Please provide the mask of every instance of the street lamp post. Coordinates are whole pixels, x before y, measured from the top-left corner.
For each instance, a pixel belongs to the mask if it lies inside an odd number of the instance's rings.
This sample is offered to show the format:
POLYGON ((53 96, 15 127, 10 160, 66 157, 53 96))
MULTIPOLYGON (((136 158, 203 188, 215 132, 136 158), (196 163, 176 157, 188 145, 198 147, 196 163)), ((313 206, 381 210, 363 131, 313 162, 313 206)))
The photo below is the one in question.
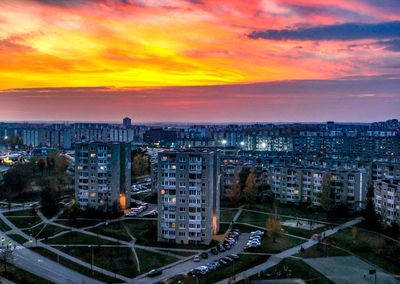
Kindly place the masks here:
POLYGON ((87 247, 91 248, 91 273, 93 277, 94 274, 93 266, 94 264, 94 254, 93 247, 94 246, 90 245, 87 247))

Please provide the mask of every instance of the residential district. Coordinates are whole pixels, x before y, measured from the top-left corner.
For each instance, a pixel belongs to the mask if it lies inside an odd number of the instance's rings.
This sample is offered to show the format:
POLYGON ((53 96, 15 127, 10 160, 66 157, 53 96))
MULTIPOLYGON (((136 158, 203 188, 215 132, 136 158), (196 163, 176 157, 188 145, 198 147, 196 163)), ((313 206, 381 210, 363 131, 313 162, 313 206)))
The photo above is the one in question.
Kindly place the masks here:
POLYGON ((400 124, 398 120, 363 124, 347 123, 237 124, 190 125, 178 124, 141 125, 133 123, 129 117, 119 123, 0 123, 0 282, 9 283, 343 283, 400 283, 400 124))

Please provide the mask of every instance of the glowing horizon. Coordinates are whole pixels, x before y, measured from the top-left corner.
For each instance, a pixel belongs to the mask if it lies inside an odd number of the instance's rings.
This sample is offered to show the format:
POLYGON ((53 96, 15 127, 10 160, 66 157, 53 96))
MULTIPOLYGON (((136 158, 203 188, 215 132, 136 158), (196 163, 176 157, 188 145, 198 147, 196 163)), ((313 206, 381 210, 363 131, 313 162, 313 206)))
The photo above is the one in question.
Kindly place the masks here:
MULTIPOLYGON (((99 1, 79 0, 3 0, 0 6, 0 103, 9 105, 0 112, 0 119, 42 117, 43 109, 48 111, 48 119, 66 119, 66 114, 62 116, 53 113, 54 97, 61 103, 60 90, 69 93, 63 88, 79 88, 92 93, 83 96, 91 97, 96 109, 104 109, 103 105, 115 108, 122 102, 110 103, 100 95, 96 98, 97 92, 90 89, 109 87, 111 93, 115 94, 140 89, 149 94, 148 90, 165 89, 193 91, 209 85, 212 93, 220 86, 227 86, 231 93, 217 94, 230 104, 235 101, 241 105, 235 96, 250 96, 255 94, 238 94, 228 86, 281 82, 313 82, 330 80, 335 83, 354 78, 381 78, 398 79, 400 66, 400 5, 398 1, 390 0, 380 3, 374 0, 329 0, 322 2, 314 0, 261 0, 253 1, 175 0, 103 0, 99 1), (9 95, 20 91, 30 90, 30 96, 24 100, 9 95), (42 89, 47 89, 47 96, 54 92, 47 100, 43 100, 42 89), (29 110, 29 104, 38 108, 29 110)), ((177 109, 193 104, 193 112, 188 113, 188 121, 208 116, 206 112, 195 116, 200 110, 195 106, 204 107, 204 94, 193 95, 185 92, 172 103, 165 97, 156 97, 160 100, 157 106, 141 105, 149 111, 159 111, 162 105, 177 105, 177 109)), ((365 100, 385 96, 378 106, 397 104, 399 94, 396 88, 390 89, 377 89, 368 97, 369 90, 356 91, 340 99, 346 101, 359 96, 365 100)), ((296 93, 274 98, 275 104, 283 105, 295 99, 296 93)), ((70 113, 75 116, 101 121, 101 113, 70 113)), ((301 113, 306 110, 296 109, 292 119, 308 118, 301 113)), ((214 96, 208 99, 221 107, 223 101, 214 96)), ((249 120, 254 114, 243 114, 239 119, 249 120)), ((132 92, 132 101, 141 96, 138 92, 132 92)), ((270 118, 259 111, 261 120, 270 118)), ((315 94, 307 99, 319 101, 315 94)), ((163 116, 156 114, 152 120, 158 120, 163 116)), ((258 107, 253 106, 246 109, 250 112, 258 107)), ((115 109, 112 117, 116 117, 119 111, 115 109)), ((266 97, 260 103, 270 103, 266 97)), ((328 89, 320 91, 331 93, 332 89, 328 89)), ((329 103, 323 100, 321 106, 329 103)), ((367 106, 377 105, 376 101, 367 106)))

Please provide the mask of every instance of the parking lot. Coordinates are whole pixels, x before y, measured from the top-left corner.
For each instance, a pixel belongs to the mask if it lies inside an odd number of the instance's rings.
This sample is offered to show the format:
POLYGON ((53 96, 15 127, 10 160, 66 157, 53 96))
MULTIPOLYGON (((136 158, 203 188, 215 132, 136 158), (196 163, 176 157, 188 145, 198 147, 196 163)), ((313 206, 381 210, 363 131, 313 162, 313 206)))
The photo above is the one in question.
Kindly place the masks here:
POLYGON ((162 274, 152 278, 147 276, 139 278, 134 279, 133 283, 155 283, 172 277, 181 274, 186 274, 191 270, 197 267, 207 265, 207 263, 213 262, 220 259, 221 257, 225 257, 231 254, 237 254, 240 252, 242 252, 249 239, 250 235, 249 233, 242 233, 239 238, 236 244, 229 250, 222 252, 217 255, 212 255, 214 254, 209 253, 207 259, 203 259, 201 258, 199 262, 194 262, 192 257, 188 258, 188 259, 164 269, 162 274))

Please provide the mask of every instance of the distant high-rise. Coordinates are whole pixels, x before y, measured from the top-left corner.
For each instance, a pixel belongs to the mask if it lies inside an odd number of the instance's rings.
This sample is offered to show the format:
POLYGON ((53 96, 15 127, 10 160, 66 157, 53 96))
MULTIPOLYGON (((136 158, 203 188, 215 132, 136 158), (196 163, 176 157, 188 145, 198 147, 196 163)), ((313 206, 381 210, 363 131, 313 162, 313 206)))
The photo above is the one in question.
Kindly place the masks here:
POLYGON ((220 182, 218 153, 214 151, 187 150, 183 151, 170 151, 159 153, 158 158, 158 177, 157 182, 159 219, 158 220, 158 241, 167 241, 182 244, 201 243, 206 244, 210 243, 213 237, 219 230, 219 192, 220 182))
POLYGON ((130 200, 126 193, 130 189, 131 181, 131 151, 130 144, 126 143, 113 143, 92 142, 88 143, 77 143, 75 146, 75 191, 76 199, 81 210, 92 209, 107 212, 122 210, 130 206, 130 200))
POLYGON ((130 123, 132 122, 131 119, 132 118, 126 117, 123 119, 123 126, 126 128, 131 127, 132 124, 130 123))

